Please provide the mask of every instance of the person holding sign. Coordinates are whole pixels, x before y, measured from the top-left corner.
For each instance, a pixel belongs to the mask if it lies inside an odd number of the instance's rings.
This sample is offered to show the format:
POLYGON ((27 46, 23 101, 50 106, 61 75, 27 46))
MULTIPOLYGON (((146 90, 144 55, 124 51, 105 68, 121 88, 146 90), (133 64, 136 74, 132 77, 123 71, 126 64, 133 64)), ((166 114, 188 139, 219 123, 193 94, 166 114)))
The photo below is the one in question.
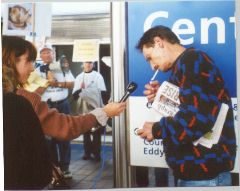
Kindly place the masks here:
MULTIPOLYGON (((165 87, 161 87, 158 81, 155 81, 150 84, 146 84, 144 93, 147 97, 149 102, 161 101, 156 96, 165 95, 168 101, 164 108, 164 113, 160 111, 162 118, 157 122, 145 122, 143 128, 138 130, 138 135, 150 141, 154 139, 163 139, 163 143, 167 162, 169 166, 173 171, 173 175, 178 179, 178 186, 227 186, 231 185, 231 178, 230 171, 234 168, 234 164, 236 155, 236 140, 233 121, 233 114, 230 97, 228 91, 224 85, 224 81, 219 70, 212 59, 205 52, 192 48, 186 48, 181 45, 179 40, 175 34, 167 27, 159 25, 150 29, 143 34, 138 43, 137 47, 143 54, 145 58, 150 64, 152 69, 170 73, 169 79, 163 83, 165 87), (177 108, 169 116, 167 110, 173 106, 177 108), (178 99, 175 98, 178 94, 178 99), (175 104, 169 104, 170 102, 175 104)), ((164 105, 163 101, 160 106, 164 105)))

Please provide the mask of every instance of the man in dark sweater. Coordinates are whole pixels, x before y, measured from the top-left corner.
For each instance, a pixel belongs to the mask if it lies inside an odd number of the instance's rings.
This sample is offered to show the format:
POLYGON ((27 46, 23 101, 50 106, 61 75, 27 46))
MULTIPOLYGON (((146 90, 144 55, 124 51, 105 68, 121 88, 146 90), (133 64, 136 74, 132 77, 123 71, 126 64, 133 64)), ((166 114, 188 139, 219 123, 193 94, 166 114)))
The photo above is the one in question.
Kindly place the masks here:
MULTIPOLYGON (((137 47, 142 53, 153 69, 160 70, 164 72, 169 71, 171 72, 168 82, 179 87, 179 101, 180 99, 179 111, 172 117, 162 117, 159 122, 146 122, 143 127, 138 131, 138 135, 150 141, 153 139, 163 139, 164 148, 167 162, 170 168, 172 168, 174 176, 178 179, 178 186, 224 186, 231 185, 231 179, 230 172, 234 167, 236 151, 236 141, 233 122, 233 115, 231 101, 229 94, 224 84, 224 81, 219 70, 210 57, 205 53, 199 50, 192 48, 187 49, 183 47, 175 34, 168 28, 164 26, 157 26, 146 31, 139 41, 137 47), (209 148, 201 144, 194 144, 192 143, 212 131, 220 110, 223 104, 228 106, 228 109, 219 140, 209 148)), ((146 90, 144 92, 150 102, 152 102, 160 85, 156 80, 154 82, 145 86, 146 90)))

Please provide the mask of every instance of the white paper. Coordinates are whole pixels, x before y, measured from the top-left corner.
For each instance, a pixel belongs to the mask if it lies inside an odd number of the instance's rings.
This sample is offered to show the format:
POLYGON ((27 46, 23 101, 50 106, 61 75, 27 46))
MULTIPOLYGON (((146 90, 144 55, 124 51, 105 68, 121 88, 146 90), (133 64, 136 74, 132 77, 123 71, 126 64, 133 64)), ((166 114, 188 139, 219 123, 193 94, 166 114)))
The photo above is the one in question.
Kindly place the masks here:
POLYGON ((220 110, 215 123, 213 127, 211 132, 208 133, 208 135, 205 135, 196 141, 194 141, 194 142, 195 147, 196 145, 200 144, 208 148, 211 148, 213 144, 217 144, 219 140, 222 130, 227 114, 229 107, 227 104, 223 103, 222 104, 220 110))

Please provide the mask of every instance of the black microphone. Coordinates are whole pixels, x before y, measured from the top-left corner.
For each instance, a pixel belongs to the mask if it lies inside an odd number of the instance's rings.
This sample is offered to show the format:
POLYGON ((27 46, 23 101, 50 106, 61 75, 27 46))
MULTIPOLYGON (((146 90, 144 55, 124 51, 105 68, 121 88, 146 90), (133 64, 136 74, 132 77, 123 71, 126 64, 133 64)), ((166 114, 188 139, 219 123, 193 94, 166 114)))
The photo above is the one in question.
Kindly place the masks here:
POLYGON ((130 95, 132 93, 137 89, 137 84, 134 82, 130 82, 132 83, 129 83, 126 89, 126 91, 122 98, 120 99, 119 103, 126 101, 127 99, 130 95))
MULTIPOLYGON (((122 98, 120 99, 119 103, 126 101, 127 99, 130 95, 132 93, 137 89, 137 84, 134 82, 130 82, 132 83, 129 83, 126 89, 126 91, 122 98)), ((111 126, 112 126, 112 120, 110 117, 107 122, 108 125, 111 126)), ((94 132, 100 128, 102 126, 97 126, 99 127, 92 128, 91 131, 92 132, 94 132)))
MULTIPOLYGON (((134 82, 132 82, 128 84, 126 90, 125 94, 123 96, 120 100, 119 103, 124 102, 125 102, 132 92, 133 93, 137 88, 137 84, 134 82)), ((112 126, 112 120, 110 117, 107 122, 108 125, 111 126, 112 126)))

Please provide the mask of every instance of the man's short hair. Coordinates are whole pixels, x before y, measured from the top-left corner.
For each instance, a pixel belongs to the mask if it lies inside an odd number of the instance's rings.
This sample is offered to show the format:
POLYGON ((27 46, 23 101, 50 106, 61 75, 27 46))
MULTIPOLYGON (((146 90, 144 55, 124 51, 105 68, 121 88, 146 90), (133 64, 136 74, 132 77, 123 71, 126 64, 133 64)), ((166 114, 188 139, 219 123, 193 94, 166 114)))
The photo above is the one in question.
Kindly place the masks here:
POLYGON ((172 44, 176 44, 174 43, 180 44, 180 40, 178 38, 175 33, 173 33, 171 29, 167 27, 162 25, 160 25, 153 27, 146 31, 140 39, 137 45, 136 44, 136 48, 142 51, 144 45, 146 45, 150 47, 154 45, 154 38, 157 37, 161 38, 162 39, 167 41, 172 44))

